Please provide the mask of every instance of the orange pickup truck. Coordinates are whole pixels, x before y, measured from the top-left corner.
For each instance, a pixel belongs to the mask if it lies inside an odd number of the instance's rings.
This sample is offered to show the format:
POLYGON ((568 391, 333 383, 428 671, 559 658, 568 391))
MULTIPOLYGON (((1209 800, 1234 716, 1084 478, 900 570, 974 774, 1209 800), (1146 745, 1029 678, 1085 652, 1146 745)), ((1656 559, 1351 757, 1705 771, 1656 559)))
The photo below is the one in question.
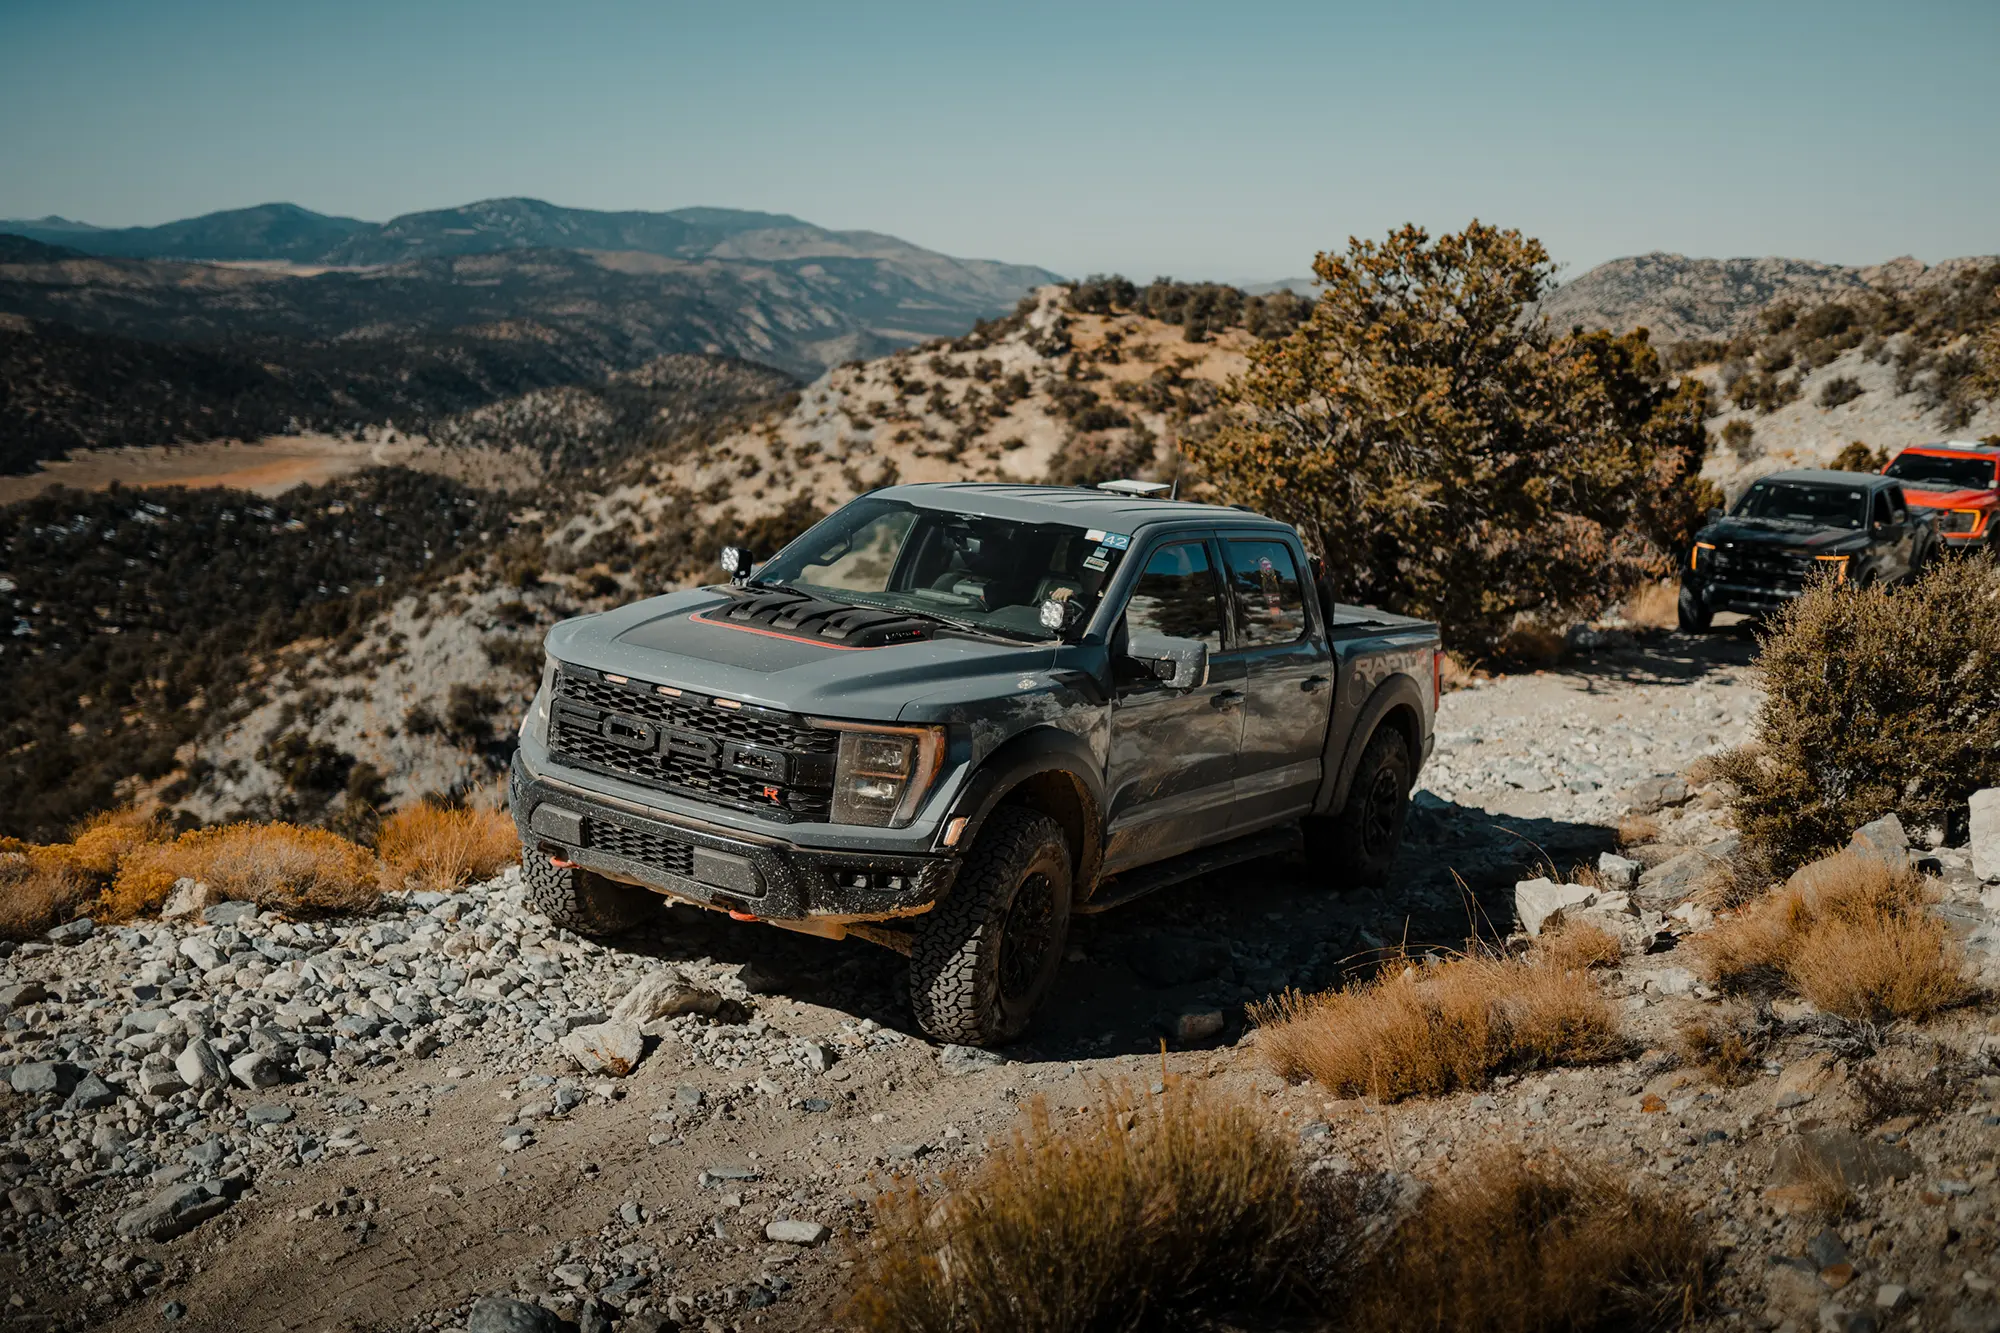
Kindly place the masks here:
POLYGON ((1964 552, 1987 548, 2000 498, 2000 443, 1949 441, 1939 444, 1908 447, 1882 469, 1885 474, 1900 481, 1910 507, 1934 511, 1945 549, 1964 552))

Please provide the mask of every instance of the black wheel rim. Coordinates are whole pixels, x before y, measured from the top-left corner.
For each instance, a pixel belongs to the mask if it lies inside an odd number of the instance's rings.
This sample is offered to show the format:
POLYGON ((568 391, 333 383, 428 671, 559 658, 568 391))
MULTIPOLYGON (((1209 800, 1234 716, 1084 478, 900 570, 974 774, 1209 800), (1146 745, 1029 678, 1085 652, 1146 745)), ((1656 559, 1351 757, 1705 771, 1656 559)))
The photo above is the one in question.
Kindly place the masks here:
POLYGON ((1396 840, 1403 793, 1400 776, 1391 765, 1377 770, 1369 789, 1363 813, 1362 828, 1364 848, 1371 858, 1386 854, 1393 849, 1396 840))
POLYGON ((1037 872, 1027 877, 1016 891, 1002 927, 999 967, 999 986, 1002 999, 1011 1003, 1026 998, 1033 990, 1039 978, 1056 930, 1056 896, 1053 884, 1045 874, 1037 872))

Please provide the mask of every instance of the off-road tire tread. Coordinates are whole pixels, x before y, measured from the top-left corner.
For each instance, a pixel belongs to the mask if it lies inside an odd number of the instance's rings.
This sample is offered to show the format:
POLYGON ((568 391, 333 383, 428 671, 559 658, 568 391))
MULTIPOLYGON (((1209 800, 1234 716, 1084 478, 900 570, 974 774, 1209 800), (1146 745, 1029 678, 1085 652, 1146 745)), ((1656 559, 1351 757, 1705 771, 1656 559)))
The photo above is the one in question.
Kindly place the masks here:
POLYGON ((1336 873, 1347 883, 1362 887, 1376 887, 1384 881, 1393 863, 1396 849, 1400 847, 1402 826, 1399 822, 1397 841, 1386 860, 1373 866, 1364 859, 1362 829, 1366 792, 1372 785, 1373 775, 1391 749, 1402 756, 1405 785, 1403 815, 1407 820, 1409 791, 1415 769, 1404 736, 1391 725, 1379 725, 1365 746, 1350 783, 1346 801, 1340 813, 1319 821, 1313 841, 1329 863, 1339 868, 1336 873))
POLYGON ((1001 807, 989 816, 946 899, 919 920, 910 958, 910 999, 919 1026, 936 1040, 981 1047, 1016 1035, 989 1031, 979 993, 979 971, 986 949, 997 948, 996 932, 985 931, 996 898, 1007 892, 1043 846, 1053 843, 1068 861, 1067 841, 1059 825, 1047 815, 1023 808, 1001 807))
POLYGON ((1677 625, 1680 632, 1692 634, 1703 634, 1709 632, 1713 619, 1713 613, 1704 610, 1692 615, 1689 610, 1689 593, 1684 588, 1677 599, 1677 625))
POLYGON ((660 898, 644 889, 610 880, 584 869, 555 867, 544 854, 529 850, 522 858, 522 877, 527 907, 548 917, 553 924, 582 935, 597 937, 612 936, 628 931, 659 907, 660 898))

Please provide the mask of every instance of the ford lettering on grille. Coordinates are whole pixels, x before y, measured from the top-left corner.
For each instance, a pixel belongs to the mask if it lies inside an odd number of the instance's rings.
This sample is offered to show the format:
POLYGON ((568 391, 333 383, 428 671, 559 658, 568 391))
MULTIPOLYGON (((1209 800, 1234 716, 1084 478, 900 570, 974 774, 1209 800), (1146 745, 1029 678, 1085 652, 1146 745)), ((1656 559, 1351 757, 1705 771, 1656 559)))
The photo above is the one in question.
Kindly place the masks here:
POLYGON ((809 727, 796 715, 746 706, 721 709, 712 699, 685 691, 665 694, 642 682, 617 683, 580 668, 563 668, 557 675, 550 739, 551 748, 560 761, 699 800, 745 809, 771 819, 823 821, 829 817, 836 734, 809 727))

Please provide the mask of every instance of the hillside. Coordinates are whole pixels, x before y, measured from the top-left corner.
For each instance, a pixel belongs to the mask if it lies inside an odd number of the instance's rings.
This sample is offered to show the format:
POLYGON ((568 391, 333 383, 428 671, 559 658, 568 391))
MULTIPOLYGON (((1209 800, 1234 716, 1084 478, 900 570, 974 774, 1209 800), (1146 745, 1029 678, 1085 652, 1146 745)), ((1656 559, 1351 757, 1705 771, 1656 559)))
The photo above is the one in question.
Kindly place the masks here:
POLYGON ((1810 305, 1880 289, 1910 295, 1995 262, 1992 257, 1955 258, 1929 267, 1907 257, 1868 267, 1846 267, 1788 258, 1705 259, 1655 252, 1602 263, 1563 285, 1540 304, 1539 311, 1559 328, 1607 329, 1620 332, 1637 327, 1649 328, 1656 343, 1726 338, 1746 331, 1762 310, 1783 300, 1810 305))

